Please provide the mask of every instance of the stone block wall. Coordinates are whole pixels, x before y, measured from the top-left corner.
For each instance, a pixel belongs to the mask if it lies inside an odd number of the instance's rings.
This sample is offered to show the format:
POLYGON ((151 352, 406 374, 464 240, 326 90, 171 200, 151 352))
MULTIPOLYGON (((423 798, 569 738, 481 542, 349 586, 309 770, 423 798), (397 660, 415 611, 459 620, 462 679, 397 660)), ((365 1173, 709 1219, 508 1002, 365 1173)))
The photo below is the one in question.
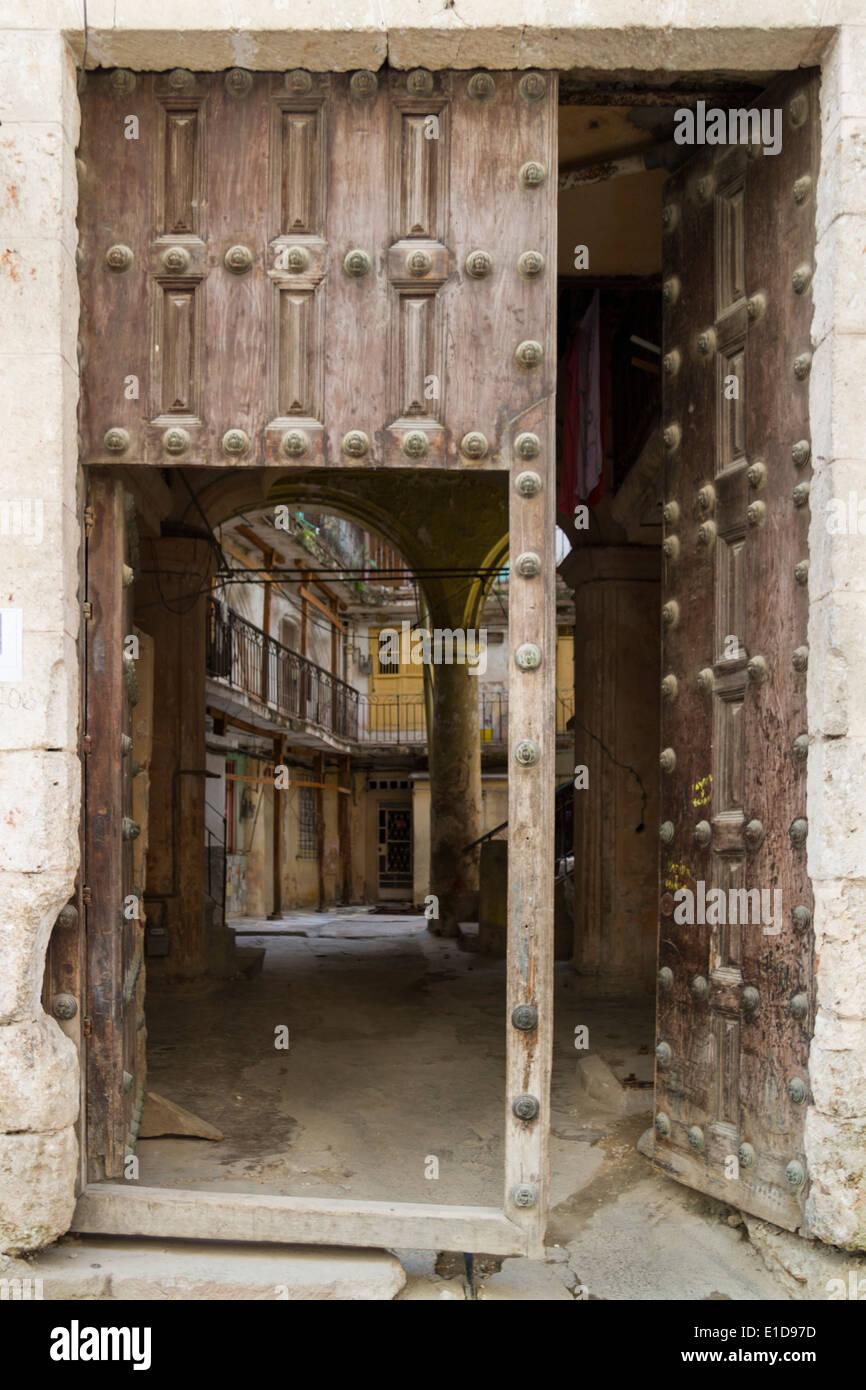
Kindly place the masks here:
POLYGON ((72 894, 79 861, 80 766, 78 758, 79 512, 76 455, 78 285, 75 260, 77 191, 75 157, 78 129, 75 62, 59 32, 47 28, 0 33, 0 314, 0 410, 3 428, 3 460, 0 466, 0 610, 21 610, 23 631, 21 680, 0 684, 0 1251, 30 1249, 46 1244, 68 1228, 73 1209, 78 1147, 74 1128, 79 1108, 78 1051, 40 1002, 46 947, 57 915, 72 894))

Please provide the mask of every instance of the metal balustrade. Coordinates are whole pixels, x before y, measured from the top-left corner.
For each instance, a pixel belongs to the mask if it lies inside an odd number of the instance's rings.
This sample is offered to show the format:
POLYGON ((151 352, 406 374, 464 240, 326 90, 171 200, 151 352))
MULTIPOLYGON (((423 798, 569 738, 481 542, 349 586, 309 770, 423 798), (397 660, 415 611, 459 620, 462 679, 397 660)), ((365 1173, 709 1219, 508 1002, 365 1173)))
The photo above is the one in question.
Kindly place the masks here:
MULTIPOLYGON (((218 602, 209 599, 207 639, 207 671, 287 718, 304 720, 348 742, 387 745, 426 745, 427 739, 425 699, 422 694, 362 696, 356 689, 281 643, 218 602)), ((509 740, 508 692, 488 692, 479 688, 479 733, 482 744, 505 745, 509 740)), ((573 710, 573 691, 557 691, 557 735, 565 735, 573 710)))
POLYGON ((313 662, 288 648, 243 618, 213 600, 209 599, 206 668, 209 675, 227 680, 230 685, 286 717, 311 723, 347 741, 357 741, 359 692, 313 662))

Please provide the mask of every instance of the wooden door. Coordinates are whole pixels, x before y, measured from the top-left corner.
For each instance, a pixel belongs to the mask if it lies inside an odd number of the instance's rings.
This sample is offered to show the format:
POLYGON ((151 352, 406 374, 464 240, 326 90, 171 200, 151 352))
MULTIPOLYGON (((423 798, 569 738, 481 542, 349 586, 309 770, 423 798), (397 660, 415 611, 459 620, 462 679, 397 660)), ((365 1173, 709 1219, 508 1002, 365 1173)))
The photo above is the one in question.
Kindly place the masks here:
POLYGON ((157 467, 312 467, 509 468, 516 437, 539 430, 554 383, 556 75, 499 72, 200 73, 177 69, 164 73, 89 72, 82 102, 80 218, 82 315, 82 453, 85 464, 151 464, 157 467))
POLYGON ((810 326, 819 117, 817 76, 800 72, 771 86, 756 105, 781 112, 782 150, 773 156, 747 146, 708 148, 691 159, 666 186, 664 215, 664 427, 665 467, 659 985, 654 1155, 658 1165, 687 1184, 792 1230, 800 1224, 808 1185, 803 1134, 809 1096, 808 1049, 814 1022, 812 899, 806 864, 807 651, 810 326))
MULTIPOLYGON (((82 397, 79 422, 82 460, 88 466, 124 465, 181 469, 190 488, 203 488, 218 469, 261 469, 249 483, 264 498, 281 479, 343 469, 498 470, 508 477, 515 565, 509 599, 510 643, 539 649, 510 664, 509 935, 504 1195, 501 1207, 457 1209, 374 1202, 360 1217, 345 1204, 316 1202, 313 1213, 289 1198, 271 1208, 279 1238, 448 1248, 502 1253, 541 1252, 548 1197, 547 1142, 552 1037, 555 606, 553 407, 556 357, 556 74, 538 72, 193 72, 177 69, 157 73, 89 72, 83 96, 79 194, 82 397)), ((110 734, 126 716, 112 654, 124 624, 117 578, 121 554, 97 528, 99 609, 105 661, 91 676, 104 710, 93 810, 94 898, 99 914, 100 1040, 91 1085, 111 1087, 124 1068, 118 990, 125 936, 108 928, 124 878, 123 848, 117 837, 129 791, 110 734)), ((150 1233, 190 1234, 175 1200, 124 1188, 85 1194, 77 1229, 133 1229, 136 1201, 146 1203, 150 1233)), ((115 1173, 123 1122, 98 1141, 115 1173)), ((448 504, 464 526, 458 475, 448 504)), ((247 1229, 246 1206, 234 1195, 239 1222, 220 1231, 247 1229)), ((203 1234, 197 1199, 188 1198, 189 1221, 203 1234)), ((94 507, 116 515, 106 492, 94 507)))
POLYGON ((120 481, 92 472, 88 490, 89 519, 86 556, 87 602, 85 677, 85 818, 84 859, 87 977, 87 1163, 90 1179, 123 1175, 125 1156, 134 1149, 144 1097, 145 1076, 143 924, 139 908, 143 895, 143 855, 134 851, 142 826, 133 816, 136 799, 140 818, 146 806, 146 792, 134 795, 135 776, 133 711, 138 703, 140 639, 133 628, 131 594, 137 556, 134 506, 120 481))

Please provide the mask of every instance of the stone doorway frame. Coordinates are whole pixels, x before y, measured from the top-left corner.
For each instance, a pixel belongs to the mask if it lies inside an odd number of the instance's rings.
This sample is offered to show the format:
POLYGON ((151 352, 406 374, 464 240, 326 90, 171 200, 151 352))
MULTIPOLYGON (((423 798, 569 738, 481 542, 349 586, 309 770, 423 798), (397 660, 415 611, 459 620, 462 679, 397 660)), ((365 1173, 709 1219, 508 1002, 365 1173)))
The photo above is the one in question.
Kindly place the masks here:
POLYGON ((866 221, 866 33, 853 0, 828 0, 818 20, 808 0, 794 0, 783 18, 746 26, 731 0, 711 17, 671 26, 667 10, 653 2, 637 27, 627 6, 618 11, 592 0, 579 25, 557 0, 541 23, 521 0, 510 17, 485 12, 474 26, 442 10, 407 27, 403 13, 388 0, 375 27, 359 0, 351 0, 340 30, 314 26, 286 32, 264 8, 244 34, 231 29, 227 5, 195 5, 183 34, 137 19, 135 27, 113 27, 109 7, 95 7, 85 36, 77 6, 68 0, 35 13, 26 32, 8 27, 0 35, 8 77, 5 123, 32 153, 26 206, 6 216, 28 274, 39 275, 39 292, 15 303, 6 357, 17 403, 6 444, 31 460, 31 492, 55 504, 50 542, 40 550, 37 578, 47 596, 40 611, 30 679, 50 695, 34 710, 10 711, 2 771, 28 789, 14 827, 4 827, 2 845, 11 946, 1 1018, 7 1027, 34 1030, 33 1075, 50 1101, 24 1103, 5 1137, 7 1169, 29 1180, 28 1213, 14 1214, 20 1249, 43 1243, 68 1228, 75 1199, 77 1068, 62 1058, 39 1004, 45 944, 57 913, 72 893, 78 864, 80 785, 77 720, 79 680, 75 654, 80 513, 76 429, 75 147, 78 125, 76 63, 137 68, 347 68, 393 66, 583 69, 606 79, 647 70, 648 61, 670 74, 712 69, 760 72, 818 65, 821 69, 822 149, 816 202, 817 240, 810 403, 815 471, 810 529, 808 867, 815 893, 817 1022, 809 1060, 814 1102, 806 1123, 811 1186, 807 1233, 852 1249, 866 1248, 866 1193, 846 1180, 862 1167, 866 1125, 861 1058, 866 1052, 866 932, 856 927, 866 916, 866 660, 861 633, 866 627, 866 581, 856 537, 826 534, 821 504, 855 490, 866 477, 859 387, 866 364, 866 313, 856 295, 858 256, 866 221), (66 660, 55 663, 58 642, 66 660))

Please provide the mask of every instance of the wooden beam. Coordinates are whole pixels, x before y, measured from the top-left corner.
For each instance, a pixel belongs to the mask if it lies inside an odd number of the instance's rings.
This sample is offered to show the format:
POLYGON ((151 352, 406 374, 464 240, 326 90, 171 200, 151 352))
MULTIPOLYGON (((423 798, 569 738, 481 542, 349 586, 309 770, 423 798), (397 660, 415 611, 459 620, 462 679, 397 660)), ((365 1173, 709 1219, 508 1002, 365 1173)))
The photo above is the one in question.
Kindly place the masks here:
POLYGON ((334 783, 307 781, 292 781, 289 786, 288 790, 298 787, 305 787, 333 791, 349 796, 352 794, 351 788, 338 785, 334 783))
MULTIPOLYGON (((262 628, 266 636, 270 635, 271 598, 272 588, 271 583, 264 586, 263 607, 263 615, 262 628)), ((266 567, 270 569, 274 552, 266 551, 265 555, 266 567)))
MULTIPOLYGON (((546 484, 530 499, 511 488, 509 538, 512 555, 535 549, 542 558, 542 574, 531 584, 513 582, 509 589, 508 638, 512 650, 527 641, 538 645, 543 653, 540 669, 528 673, 511 663, 508 680, 510 740, 533 739, 541 753, 536 764, 517 769, 512 760, 508 780, 508 929, 506 965, 507 998, 506 1019, 511 1020, 515 1008, 530 1005, 538 1012, 534 1028, 506 1027, 506 1098, 527 1092, 539 1100, 539 1115, 532 1125, 519 1120, 508 1104, 505 1115, 504 1209, 523 1229, 532 1258, 542 1258, 549 1200, 550 1081, 553 1037, 553 873, 550 850, 554 842, 556 609, 555 506, 555 417, 549 397, 540 395, 537 413, 521 417, 521 428, 534 430, 542 443, 538 469, 546 484), (535 1201, 523 1208, 514 1202, 513 1193, 527 1187, 535 1201)), ((556 74, 549 74, 544 141, 539 137, 536 156, 551 166, 556 161, 556 74)), ((539 235, 541 251, 553 249, 556 220, 556 196, 548 184, 547 228, 550 241, 539 235)), ((552 277, 546 283, 547 300, 537 307, 554 321, 557 291, 552 277)), ((542 218, 542 204, 536 203, 536 216, 542 218)), ((512 467, 516 471, 523 465, 514 457, 512 467)))
MULTIPOLYGON (((264 597, 264 607, 262 627, 267 636, 269 630, 271 606, 271 595, 274 588, 294 607, 297 602, 297 596, 289 593, 282 584, 274 580, 266 583, 263 579, 264 597)), ((257 566, 227 540, 222 540, 222 549, 248 571, 257 574, 265 574, 270 572, 269 565, 257 566)), ((263 689, 267 689, 266 673, 263 680, 263 689)), ((275 552, 264 552, 278 558, 282 558, 275 552)), ((312 602, 319 603, 312 595, 312 602)), ((302 598, 302 616, 304 606, 302 598)))
POLYGON ((238 524, 233 529, 239 534, 259 549, 265 557, 268 565, 272 564, 274 557, 282 564, 286 563, 284 555, 272 546, 268 546, 252 529, 242 524, 238 524))
MULTIPOLYGON (((242 720, 233 715, 207 706, 206 712, 214 717, 218 717, 224 722, 239 728, 244 731, 265 739, 272 739, 274 735, 272 729, 263 729, 242 720)), ((234 750, 226 750, 229 755, 234 750)))
POLYGON ((78 1200, 70 1229, 85 1234, 226 1241, 439 1250, 506 1255, 525 1254, 527 1241, 522 1230, 497 1208, 411 1203, 289 1197, 254 1193, 228 1193, 103 1183, 87 1185, 78 1200))
POLYGON ((255 564, 241 551, 227 539, 222 539, 220 543, 223 551, 241 564, 246 569, 260 573, 263 572, 263 567, 255 564))
POLYGON ((314 768, 314 775, 320 785, 315 793, 316 809, 316 835, 317 845, 316 850, 318 877, 318 905, 320 911, 325 905, 324 862, 325 836, 324 817, 324 804, 323 791, 325 779, 325 755, 320 753, 315 755, 314 768))
POLYGON ((303 585, 300 586, 300 596, 304 599, 327 617, 335 629, 339 629, 341 632, 345 631, 345 626, 330 607, 329 607, 306 587, 303 585))
MULTIPOLYGON (((347 904, 351 901, 352 885, 351 800, 338 801, 338 830, 340 861, 340 895, 343 903, 347 904)), ((337 776, 351 784, 351 760, 349 756, 340 756, 337 776)), ((345 789, 351 794, 350 787, 345 789)))
MULTIPOLYGON (((273 802, 272 866, 273 878, 273 907, 268 920, 280 920, 282 916, 282 868, 283 850, 282 827, 284 803, 284 795, 274 779, 273 802)), ((283 764, 284 742, 282 735, 277 735, 273 741, 275 768, 283 764)))
POLYGON ((127 933, 118 927, 118 909, 131 885, 131 858, 121 837, 121 819, 127 812, 126 779, 118 752, 121 734, 131 729, 122 662, 124 636, 129 630, 129 605, 121 576, 125 557, 123 485, 98 471, 88 477, 87 500, 93 511, 94 525, 87 545, 87 597, 93 605, 92 618, 84 624, 87 733, 92 742, 87 758, 87 812, 83 818, 88 883, 96 886, 86 912, 87 980, 81 1010, 92 1022, 86 1052, 87 1092, 87 1145, 90 1177, 122 1175, 128 1116, 131 1111, 121 1087, 122 1072, 133 1068, 127 1053, 123 992, 127 933))
MULTIPOLYGON (((301 596, 301 618, 300 641, 300 655, 305 658, 307 657, 309 619, 309 605, 308 596, 302 584, 300 592, 301 596)), ((305 579, 309 573, 305 570, 305 579)))
POLYGON ((306 565, 304 561, 296 558, 295 565, 303 571, 308 581, 313 583, 331 600, 341 609, 346 609, 348 605, 339 596, 331 587, 318 578, 312 579, 311 577, 312 573, 306 565))
MULTIPOLYGON (((269 583, 264 585, 262 627, 265 639, 262 644, 261 667, 261 681, 262 701, 267 704, 269 700, 270 654, 269 644, 267 640, 270 635, 271 605, 271 597, 272 587, 269 583)), ((269 568, 273 559, 273 551, 263 551, 265 563, 269 568)))

